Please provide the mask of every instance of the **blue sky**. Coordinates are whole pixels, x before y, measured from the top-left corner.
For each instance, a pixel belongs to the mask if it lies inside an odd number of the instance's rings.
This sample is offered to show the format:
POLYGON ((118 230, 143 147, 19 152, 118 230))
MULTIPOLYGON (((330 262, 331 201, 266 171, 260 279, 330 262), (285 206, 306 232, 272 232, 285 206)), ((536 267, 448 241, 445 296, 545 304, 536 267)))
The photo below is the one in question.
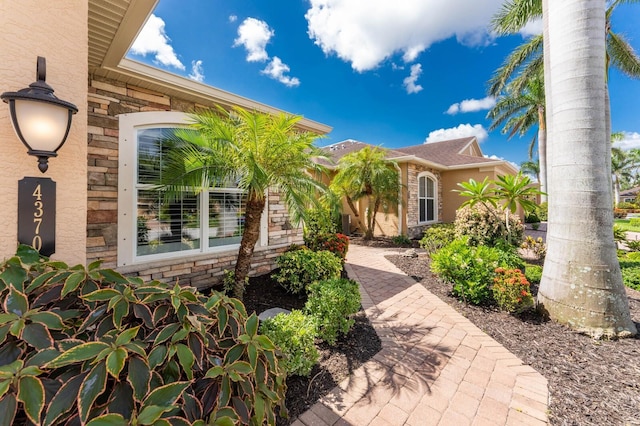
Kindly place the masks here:
MULTIPOLYGON (((128 57, 274 107, 332 126, 334 130, 319 145, 354 139, 391 148, 472 135, 478 136, 485 154, 505 159, 518 164, 527 159, 530 136, 508 140, 498 130, 487 132, 491 122, 484 117, 494 101, 486 95, 486 82, 508 54, 530 34, 541 31, 541 23, 533 23, 523 35, 495 38, 488 30, 489 22, 503 0, 313 0, 283 1, 161 0, 130 50, 128 57)), ((609 76, 613 131, 625 132, 624 148, 640 147, 640 80, 632 80, 613 70, 609 76)), ((624 34, 636 50, 640 52, 639 6, 619 6, 613 17, 613 31, 624 34)))

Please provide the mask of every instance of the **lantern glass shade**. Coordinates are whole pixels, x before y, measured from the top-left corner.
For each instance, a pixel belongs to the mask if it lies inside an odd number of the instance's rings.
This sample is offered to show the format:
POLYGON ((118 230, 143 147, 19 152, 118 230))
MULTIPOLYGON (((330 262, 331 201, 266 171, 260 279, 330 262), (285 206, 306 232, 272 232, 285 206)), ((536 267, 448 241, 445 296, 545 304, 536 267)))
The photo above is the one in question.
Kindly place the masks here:
POLYGON ((70 114, 69 109, 64 106, 51 103, 26 99, 16 99, 12 101, 11 107, 16 110, 11 112, 15 118, 12 122, 15 130, 19 138, 28 145, 29 150, 55 153, 61 146, 64 142, 69 128, 70 120, 70 114))

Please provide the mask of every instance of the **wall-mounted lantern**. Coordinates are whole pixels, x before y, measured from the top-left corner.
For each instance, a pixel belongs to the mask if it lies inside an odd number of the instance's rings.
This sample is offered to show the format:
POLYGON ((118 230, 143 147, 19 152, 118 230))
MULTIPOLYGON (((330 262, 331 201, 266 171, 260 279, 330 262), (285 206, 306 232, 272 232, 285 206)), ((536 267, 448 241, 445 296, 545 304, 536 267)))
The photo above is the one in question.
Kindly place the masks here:
POLYGON ((29 87, 15 92, 4 92, 0 97, 4 102, 9 104, 13 127, 18 137, 28 149, 28 154, 38 157, 38 168, 43 174, 48 169, 48 158, 57 156, 57 152, 65 142, 69 132, 73 114, 78 113, 78 108, 72 103, 59 99, 53 94, 54 90, 46 82, 46 59, 42 57, 37 57, 37 81, 29 85, 29 87))

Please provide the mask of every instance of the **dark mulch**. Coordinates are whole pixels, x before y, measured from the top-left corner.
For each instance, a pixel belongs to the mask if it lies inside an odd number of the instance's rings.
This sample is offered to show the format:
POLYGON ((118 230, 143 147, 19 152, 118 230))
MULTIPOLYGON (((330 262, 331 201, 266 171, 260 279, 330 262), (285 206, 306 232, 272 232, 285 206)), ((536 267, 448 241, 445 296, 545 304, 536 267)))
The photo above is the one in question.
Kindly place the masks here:
MULTIPOLYGON (((407 274, 415 278, 430 291, 452 306, 458 311, 520 358, 525 363, 533 367, 548 379, 551 398, 549 418, 553 425, 640 425, 640 338, 623 339, 618 341, 595 341, 587 336, 573 332, 564 326, 545 320, 534 312, 518 317, 501 312, 493 307, 479 307, 463 304, 450 294, 451 285, 443 282, 429 272, 429 258, 425 254, 413 259, 395 255, 386 257, 407 274)), ((638 327, 640 319, 640 292, 627 289, 632 317, 638 327)))
MULTIPOLYGON (((312 369, 309 377, 293 376, 287 378, 286 406, 289 412, 289 419, 278 419, 278 425, 286 425, 309 408, 323 396, 329 392, 352 372, 376 354, 381 348, 381 342, 362 309, 355 317, 355 324, 347 335, 339 338, 334 346, 330 346, 324 343, 317 344, 320 355, 319 363, 312 369)), ((288 293, 271 278, 271 273, 251 278, 244 297, 244 301, 248 314, 254 312, 258 314, 269 308, 278 307, 290 310, 303 308, 306 302, 306 297, 299 297, 288 293)))

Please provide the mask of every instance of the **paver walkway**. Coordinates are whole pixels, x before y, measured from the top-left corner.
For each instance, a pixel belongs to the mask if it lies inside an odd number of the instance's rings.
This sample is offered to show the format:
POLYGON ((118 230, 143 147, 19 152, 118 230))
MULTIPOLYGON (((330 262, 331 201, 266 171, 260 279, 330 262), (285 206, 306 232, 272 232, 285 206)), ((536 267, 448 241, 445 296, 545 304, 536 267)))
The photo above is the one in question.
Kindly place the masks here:
POLYGON ((547 411, 549 394, 547 380, 460 314, 384 258, 386 250, 352 245, 349 249, 346 269, 350 277, 360 283, 363 307, 382 342, 382 350, 295 421, 294 426, 350 425, 355 426, 409 425, 414 426, 439 425, 453 426, 474 425, 543 425, 548 423, 547 411))

